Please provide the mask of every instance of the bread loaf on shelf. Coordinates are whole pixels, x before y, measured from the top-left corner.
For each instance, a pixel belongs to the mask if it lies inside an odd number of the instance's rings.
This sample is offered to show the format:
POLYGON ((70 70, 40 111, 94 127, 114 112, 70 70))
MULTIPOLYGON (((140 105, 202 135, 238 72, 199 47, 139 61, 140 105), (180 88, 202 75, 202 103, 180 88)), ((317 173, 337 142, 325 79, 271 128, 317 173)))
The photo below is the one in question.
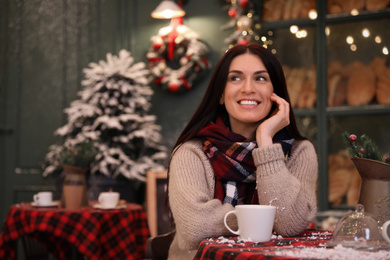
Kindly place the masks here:
POLYGON ((262 17, 263 15, 262 21, 271 21, 286 20, 304 18, 308 18, 308 14, 310 10, 315 10, 316 6, 316 0, 268 0, 264 1, 263 10, 262 17))
POLYGON ((283 13, 283 9, 285 2, 284 0, 268 0, 264 2, 263 9, 263 16, 262 20, 265 21, 276 21, 281 20, 283 13))
POLYGON ((369 10, 375 10, 384 9, 390 4, 390 0, 366 0, 366 9, 369 10))
POLYGON ((328 78, 328 106, 332 107, 333 106, 341 106, 345 104, 347 96, 347 84, 340 74, 334 74, 332 77, 328 78))
POLYGON ((366 0, 339 0, 340 6, 341 4, 342 12, 345 13, 349 13, 353 10, 355 10, 360 11, 365 9, 365 4, 366 0))
POLYGON ((335 14, 342 13, 342 8, 340 4, 339 5, 339 1, 335 0, 327 0, 327 5, 328 13, 331 14, 335 14))
POLYGON ((315 105, 317 97, 316 88, 316 66, 312 66, 311 70, 307 70, 306 79, 299 95, 298 94, 298 98, 296 106, 298 108, 313 108, 315 105))
POLYGON ((331 61, 328 66, 327 80, 328 86, 328 106, 340 106, 346 104, 347 88, 347 81, 349 77, 349 70, 342 65, 339 61, 331 61))
POLYGON ((327 5, 328 13, 333 14, 345 13, 349 13, 353 10, 361 11, 364 10, 369 10, 367 11, 385 9, 390 5, 390 0, 328 0, 327 5))
POLYGON ((287 76, 286 81, 288 91, 290 99, 290 102, 292 107, 296 107, 298 100, 300 94, 306 79, 307 70, 303 67, 298 67, 300 68, 291 68, 287 76))
POLYGON ((347 101, 350 106, 354 106, 365 105, 369 104, 375 96, 376 88, 376 77, 374 72, 371 66, 366 65, 362 65, 356 67, 351 73, 347 85, 347 101))
POLYGON ((328 198, 329 202, 333 205, 339 205, 344 202, 348 205, 356 205, 360 194, 361 178, 356 169, 346 150, 341 150, 334 154, 330 154, 328 157, 328 175, 329 181, 328 198))
POLYGON ((382 74, 379 75, 378 78, 376 93, 376 99, 379 104, 390 104, 390 67, 384 69, 382 74))
POLYGON ((328 87, 328 106, 339 106, 347 104, 353 106, 366 105, 373 101, 379 104, 390 104, 390 66, 386 65, 387 58, 376 56, 369 64, 365 64, 360 61, 356 61, 344 66, 338 61, 333 61, 329 62, 328 67, 327 79, 328 87))

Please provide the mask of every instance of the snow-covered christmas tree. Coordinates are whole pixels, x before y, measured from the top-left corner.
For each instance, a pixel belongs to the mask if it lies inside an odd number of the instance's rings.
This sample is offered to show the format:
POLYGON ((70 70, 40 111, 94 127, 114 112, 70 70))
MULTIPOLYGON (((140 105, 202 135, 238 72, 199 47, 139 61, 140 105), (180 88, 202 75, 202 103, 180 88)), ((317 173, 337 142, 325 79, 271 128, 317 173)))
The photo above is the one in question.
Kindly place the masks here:
POLYGON ((107 54, 107 61, 102 60, 98 63, 90 63, 88 68, 84 68, 85 79, 81 82, 85 88, 78 93, 80 98, 72 102, 69 108, 64 109, 68 117, 68 123, 55 131, 55 135, 60 136, 64 141, 60 144, 51 145, 46 156, 43 175, 46 176, 63 171, 59 155, 68 146, 75 146, 87 139, 95 140, 95 145, 98 151, 90 166, 90 174, 102 174, 109 177, 115 178, 121 175, 132 180, 145 181, 145 172, 150 169, 163 169, 162 163, 167 159, 166 147, 161 144, 160 126, 155 123, 157 117, 147 114, 151 106, 150 101, 153 91, 148 85, 148 79, 150 72, 142 62, 134 64, 134 59, 129 51, 121 50, 118 56, 107 54))

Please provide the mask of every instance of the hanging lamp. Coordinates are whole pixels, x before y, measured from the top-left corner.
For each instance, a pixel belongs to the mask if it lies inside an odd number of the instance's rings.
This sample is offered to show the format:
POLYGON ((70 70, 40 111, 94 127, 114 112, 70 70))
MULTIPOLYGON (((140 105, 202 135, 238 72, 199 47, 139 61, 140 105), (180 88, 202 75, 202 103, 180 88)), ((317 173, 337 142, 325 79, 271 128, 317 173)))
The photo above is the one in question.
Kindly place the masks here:
POLYGON ((177 5, 174 1, 170 0, 163 0, 156 8, 151 14, 152 17, 156 19, 169 19, 173 18, 182 17, 185 15, 185 11, 177 5))

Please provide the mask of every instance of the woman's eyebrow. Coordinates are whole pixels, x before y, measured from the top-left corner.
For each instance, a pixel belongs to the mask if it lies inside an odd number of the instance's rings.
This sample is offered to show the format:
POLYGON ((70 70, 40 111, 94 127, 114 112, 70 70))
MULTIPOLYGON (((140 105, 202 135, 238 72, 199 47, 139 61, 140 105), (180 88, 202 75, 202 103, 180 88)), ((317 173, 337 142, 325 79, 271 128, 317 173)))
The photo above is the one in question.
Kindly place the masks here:
POLYGON ((259 70, 261 71, 257 71, 253 74, 260 74, 267 73, 268 75, 268 71, 266 70, 259 70))
MULTIPOLYGON (((267 73, 269 72, 266 70, 258 70, 260 71, 255 71, 254 74, 258 74, 267 73)), ((229 75, 231 73, 236 73, 243 74, 243 72, 239 70, 233 70, 229 71, 229 75)))
POLYGON ((228 72, 229 74, 232 73, 237 73, 242 74, 243 72, 239 70, 232 70, 228 72))

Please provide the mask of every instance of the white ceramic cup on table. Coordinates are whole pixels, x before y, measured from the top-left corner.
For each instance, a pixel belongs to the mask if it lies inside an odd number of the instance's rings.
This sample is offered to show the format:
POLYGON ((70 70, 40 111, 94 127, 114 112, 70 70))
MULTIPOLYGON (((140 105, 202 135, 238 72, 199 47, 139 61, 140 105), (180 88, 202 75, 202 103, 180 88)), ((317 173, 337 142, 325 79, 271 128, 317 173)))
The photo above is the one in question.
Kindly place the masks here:
POLYGON ((260 205, 237 205, 233 211, 226 213, 224 219, 224 223, 227 229, 234 234, 241 236, 239 237, 246 240, 250 240, 254 242, 265 242, 270 241, 272 234, 273 227, 275 216, 276 210, 276 206, 260 205), (238 226, 238 231, 233 230, 228 226, 227 221, 227 217, 232 214, 236 214, 238 226))
POLYGON ((37 194, 33 195, 33 199, 35 203, 39 206, 48 206, 52 205, 53 202, 52 197, 52 192, 48 192, 46 191, 44 192, 38 192, 37 194))
POLYGON ((118 204, 120 196, 119 192, 114 192, 110 191, 108 192, 102 192, 99 194, 98 201, 101 207, 109 209, 110 208, 114 208, 118 206, 118 204))

